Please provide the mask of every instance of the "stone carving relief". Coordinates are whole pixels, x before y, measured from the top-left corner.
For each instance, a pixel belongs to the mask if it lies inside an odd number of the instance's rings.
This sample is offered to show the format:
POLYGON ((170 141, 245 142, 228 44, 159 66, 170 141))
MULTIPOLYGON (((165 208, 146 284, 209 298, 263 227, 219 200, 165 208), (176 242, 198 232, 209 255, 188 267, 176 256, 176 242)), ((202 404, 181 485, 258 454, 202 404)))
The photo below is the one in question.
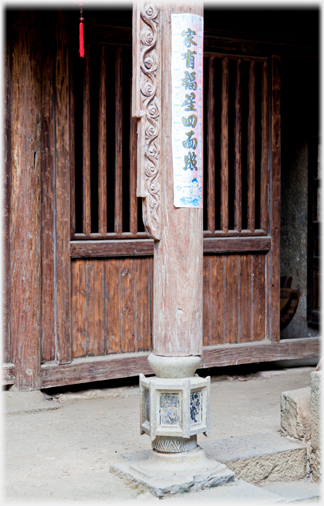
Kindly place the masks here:
POLYGON ((138 35, 132 40, 135 53, 133 59, 133 116, 138 117, 137 166, 138 175, 137 188, 137 196, 143 198, 143 219, 146 229, 154 239, 160 240, 161 236, 160 177, 160 74, 158 28, 159 8, 153 3, 147 2, 134 7, 134 32, 138 35))

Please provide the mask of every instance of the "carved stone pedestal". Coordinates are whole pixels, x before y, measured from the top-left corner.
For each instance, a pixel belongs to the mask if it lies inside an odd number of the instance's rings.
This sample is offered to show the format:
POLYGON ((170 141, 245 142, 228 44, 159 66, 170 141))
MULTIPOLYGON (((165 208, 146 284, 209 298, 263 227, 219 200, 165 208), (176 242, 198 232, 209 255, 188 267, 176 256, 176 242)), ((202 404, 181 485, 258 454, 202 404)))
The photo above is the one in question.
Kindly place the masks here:
POLYGON ((151 437, 152 449, 148 458, 125 462, 111 467, 111 471, 121 477, 138 484, 145 485, 156 497, 162 497, 166 495, 222 485, 234 480, 235 476, 225 465, 207 458, 204 452, 197 444, 197 434, 202 433, 208 436, 209 421, 210 377, 201 378, 196 374, 190 377, 184 377, 190 371, 192 375, 200 362, 200 357, 161 357, 150 355, 149 362, 154 372, 165 377, 158 376, 147 378, 140 374, 140 386, 141 434, 147 433, 151 437))

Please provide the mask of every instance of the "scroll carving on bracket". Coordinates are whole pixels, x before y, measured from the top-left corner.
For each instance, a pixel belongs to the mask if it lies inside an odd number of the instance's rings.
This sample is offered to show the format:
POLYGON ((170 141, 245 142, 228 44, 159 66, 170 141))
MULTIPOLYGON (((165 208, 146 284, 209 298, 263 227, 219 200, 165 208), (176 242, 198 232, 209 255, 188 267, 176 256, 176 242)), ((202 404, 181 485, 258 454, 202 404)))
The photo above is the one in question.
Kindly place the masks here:
POLYGON ((160 9, 156 4, 149 2, 134 4, 133 11, 133 79, 132 102, 132 115, 137 118, 137 196, 142 197, 143 207, 143 220, 146 229, 155 240, 161 240, 161 206, 160 141, 160 99, 161 95, 160 88, 160 60, 159 19, 160 9))

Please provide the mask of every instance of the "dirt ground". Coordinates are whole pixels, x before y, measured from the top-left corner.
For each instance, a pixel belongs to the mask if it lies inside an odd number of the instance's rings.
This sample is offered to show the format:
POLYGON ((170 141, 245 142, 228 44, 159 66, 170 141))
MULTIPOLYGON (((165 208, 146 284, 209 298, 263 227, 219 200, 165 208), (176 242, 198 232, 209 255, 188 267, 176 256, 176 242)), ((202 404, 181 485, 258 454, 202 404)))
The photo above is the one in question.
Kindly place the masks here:
MULTIPOLYGON (((109 504, 121 501, 159 501, 149 493, 137 487, 129 486, 109 472, 110 465, 122 461, 122 454, 150 449, 150 441, 147 435, 140 436, 139 423, 139 388, 134 385, 119 386, 114 383, 114 388, 86 388, 81 385, 69 391, 53 390, 46 392, 56 400, 47 399, 45 403, 59 405, 59 409, 34 412, 8 413, 3 418, 3 445, 4 455, 3 478, 5 497, 8 502, 36 501, 104 501, 109 504)), ((310 372, 315 369, 315 365, 290 368, 274 367, 270 370, 244 369, 231 369, 238 374, 212 376, 211 390, 210 427, 209 441, 235 436, 272 432, 280 430, 280 394, 284 391, 310 386, 310 372)), ((200 435, 197 441, 207 441, 204 435, 200 435)), ((10 392, 6 391, 3 395, 7 399, 10 392)))

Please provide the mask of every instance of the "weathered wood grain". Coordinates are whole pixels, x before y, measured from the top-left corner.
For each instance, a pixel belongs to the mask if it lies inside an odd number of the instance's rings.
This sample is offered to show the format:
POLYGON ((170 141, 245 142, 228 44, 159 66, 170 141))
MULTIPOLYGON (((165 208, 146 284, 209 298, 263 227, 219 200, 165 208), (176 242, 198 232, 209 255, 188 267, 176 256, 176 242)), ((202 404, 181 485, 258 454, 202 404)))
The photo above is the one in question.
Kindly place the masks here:
POLYGON ((89 236, 91 232, 91 183, 90 160, 90 70, 90 48, 89 44, 86 44, 85 53, 85 68, 83 86, 83 123, 82 136, 83 158, 82 168, 83 182, 83 233, 89 236))
POLYGON ((98 190, 99 212, 99 232, 104 236, 107 232, 107 143, 106 138, 107 134, 106 115, 106 103, 107 99, 106 95, 107 73, 107 48, 102 45, 101 52, 99 95, 98 128, 98 167, 99 171, 98 178, 98 190))
POLYGON ((120 328, 121 334, 121 352, 135 352, 135 289, 134 282, 136 278, 136 275, 134 259, 120 259, 120 293, 121 291, 120 300, 120 304, 121 324, 120 328))
POLYGON ((163 229, 161 239, 155 246, 154 255, 154 313, 153 330, 154 352, 159 355, 174 356, 200 355, 202 351, 202 325, 203 309, 202 305, 203 291, 203 249, 202 245, 203 217, 203 209, 175 208, 173 202, 172 140, 171 87, 171 25, 170 20, 171 12, 191 12, 196 14, 203 15, 203 8, 200 3, 192 6, 169 4, 164 4, 161 8, 161 51, 163 55, 161 75, 161 115, 164 134, 161 139, 161 221, 163 229))
POLYGON ((114 217, 115 221, 114 228, 115 233, 120 234, 122 233, 122 165, 123 161, 122 156, 122 127, 123 125, 122 120, 123 118, 122 113, 123 109, 122 98, 122 48, 118 47, 116 50, 115 63, 115 96, 116 94, 115 103, 115 212, 114 217))
POLYGON ((265 269, 265 259, 264 255, 252 255, 253 273, 253 341, 259 341, 265 339, 265 269))
POLYGON ((210 327, 211 331, 210 338, 210 343, 213 345, 226 343, 225 325, 226 313, 226 260, 224 256, 211 256, 211 284, 210 288, 211 292, 211 309, 210 314, 211 320, 210 327))
POLYGON ((280 57, 273 55, 272 60, 272 132, 272 187, 271 206, 272 210, 271 231, 272 238, 270 284, 271 288, 270 313, 271 317, 270 321, 271 325, 270 333, 272 341, 279 341, 280 337, 280 182, 281 160, 281 119, 280 108, 281 92, 280 69, 280 57))
POLYGON ((59 364, 71 362, 71 272, 69 249, 70 233, 70 177, 69 154, 69 85, 68 42, 66 32, 66 14, 59 10, 57 19, 56 36, 56 48, 57 46, 55 69, 56 113, 55 137, 56 141, 56 272, 57 308, 57 326, 56 357, 59 364))
POLYGON ((247 148, 248 168, 248 197, 247 228, 253 232, 255 229, 255 61, 251 60, 249 68, 249 81, 248 85, 249 93, 249 103, 248 126, 248 144, 247 148))
POLYGON ((120 301, 120 259, 114 259, 105 261, 105 323, 106 347, 106 354, 115 353, 120 353, 121 349, 121 334, 120 330, 121 324, 120 301))
POLYGON ((215 91, 214 82, 215 78, 214 59, 213 57, 209 58, 208 79, 207 115, 207 135, 208 157, 208 178, 207 185, 208 183, 207 196, 207 227, 211 232, 215 232, 215 91))
POLYGON ((55 360, 55 292, 54 269, 55 254, 54 249, 54 183, 53 171, 54 159, 53 131, 54 127, 53 120, 53 102, 54 98, 53 81, 53 56, 51 47, 44 43, 42 46, 42 119, 41 156, 41 232, 42 284, 42 347, 41 354, 43 362, 49 362, 55 360))
POLYGON ((104 275, 104 262, 100 260, 89 260, 86 261, 87 277, 86 291, 87 299, 87 312, 86 316, 87 322, 87 356, 94 356, 103 355, 105 350, 104 327, 104 284, 105 280, 104 275))
POLYGON ((247 254, 240 255, 239 292, 239 312, 240 316, 239 323, 239 331, 238 342, 243 343, 252 341, 252 296, 253 292, 252 271, 252 264, 251 255, 247 254))
POLYGON ((143 351, 150 350, 151 346, 150 338, 151 330, 151 310, 150 287, 150 259, 144 258, 140 258, 135 261, 136 263, 136 270, 135 277, 136 275, 135 286, 136 286, 135 295, 135 341, 136 351, 143 351))
MULTIPOLYGON (((75 83, 74 79, 75 69, 74 58, 71 56, 69 64, 69 108, 70 106, 69 114, 69 118, 70 124, 69 131, 70 149, 69 147, 70 157, 70 216, 71 238, 72 239, 76 231, 76 208, 75 197, 76 199, 75 190, 75 130, 75 83)), ((69 52, 74 50, 74 46, 69 44, 69 52)))
POLYGON ((11 363, 4 363, 2 366, 2 385, 11 385, 15 383, 15 365, 11 363))
POLYGON ((229 102, 228 104, 229 98, 228 92, 229 84, 229 77, 228 58, 224 58, 222 61, 222 78, 221 101, 221 228, 224 232, 228 232, 229 225, 228 220, 228 187, 229 183, 228 179, 229 175, 228 173, 229 169, 228 164, 229 126, 229 102))
MULTIPOLYGON (((153 374, 146 360, 150 352, 112 355, 106 358, 78 359, 67 365, 44 364, 41 368, 42 382, 42 388, 47 388, 58 386, 111 379, 136 376, 140 374, 153 374)), ((234 365, 301 358, 319 357, 320 351, 320 338, 300 338, 298 339, 284 340, 278 343, 258 343, 217 346, 204 348, 204 356, 201 368, 221 367, 230 365, 234 365)))
POLYGON ((203 345, 206 346, 210 344, 211 322, 211 269, 211 256, 206 254, 203 258, 203 345))
POLYGON ((235 164, 234 168, 235 178, 235 199, 234 206, 235 210, 234 215, 234 222, 235 230, 241 233, 242 227, 242 154, 241 131, 242 114, 241 109, 241 60, 238 58, 236 68, 236 78, 235 101, 235 164))
POLYGON ((71 330, 72 334, 71 339, 72 355, 72 359, 86 356, 87 352, 87 327, 86 329, 87 321, 87 297, 86 293, 87 285, 87 277, 86 262, 83 260, 73 260, 71 266, 71 330))
MULTIPOLYGON (((88 258, 130 256, 151 256, 154 252, 154 242, 150 239, 140 239, 138 240, 126 240, 120 241, 116 240, 102 241, 72 241, 70 244, 70 256, 73 258, 88 258)), ((248 251, 269 251, 271 247, 271 239, 268 235, 264 237, 214 237, 204 238, 203 243, 203 249, 204 253, 218 253, 248 251)))
POLYGON ((11 331, 12 361, 15 365, 15 385, 20 390, 36 389, 40 387, 41 341, 41 50, 39 18, 34 11, 16 11, 13 16, 12 75, 12 128, 11 175, 10 250, 11 300, 15 302, 11 306, 11 331))
POLYGON ((4 107, 4 169, 3 173, 4 183, 3 222, 3 256, 2 271, 4 276, 3 299, 3 322, 2 326, 3 332, 3 360, 8 364, 11 360, 11 338, 10 315, 11 293, 10 258, 10 205, 11 183, 11 92, 12 88, 11 71, 11 45, 7 34, 5 41, 5 53, 4 96, 5 100, 4 107))
POLYGON ((225 302, 226 306, 225 313, 225 335, 226 343, 238 343, 238 310, 239 306, 238 302, 239 291, 238 293, 239 283, 239 274, 238 269, 239 255, 228 255, 226 258, 226 281, 225 302))
POLYGON ((130 205, 130 232, 133 234, 137 234, 138 228, 137 196, 136 195, 137 168, 137 152, 136 148, 137 144, 137 118, 130 118, 130 170, 129 183, 130 205))
POLYGON ((268 232, 268 194, 267 190, 268 182, 268 155, 269 139, 268 116, 268 63, 264 62, 262 66, 262 81, 261 85, 262 89, 261 104, 261 157, 260 192, 260 228, 268 232))

